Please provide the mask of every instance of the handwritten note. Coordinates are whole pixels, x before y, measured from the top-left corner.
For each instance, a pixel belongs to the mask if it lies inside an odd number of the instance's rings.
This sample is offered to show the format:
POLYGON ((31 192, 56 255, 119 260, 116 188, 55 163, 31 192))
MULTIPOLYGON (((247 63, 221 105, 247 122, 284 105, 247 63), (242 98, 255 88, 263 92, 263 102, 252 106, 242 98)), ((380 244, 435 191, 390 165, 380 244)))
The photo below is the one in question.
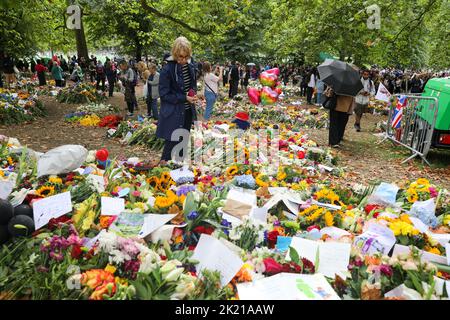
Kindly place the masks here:
POLYGON ((202 234, 192 257, 193 260, 198 260, 197 271, 201 274, 202 270, 219 271, 221 276, 221 285, 224 286, 230 282, 243 265, 243 261, 232 251, 219 240, 211 236, 204 234, 202 234))
POLYGON ((241 189, 230 189, 230 190, 227 195, 227 199, 235 200, 236 201, 252 206, 256 206, 257 202, 257 200, 256 193, 252 190, 245 190, 245 191, 241 189))
POLYGON ((350 258, 351 244, 347 243, 331 242, 324 242, 320 243, 319 250, 319 264, 317 272, 318 272, 328 277, 334 278, 335 274, 339 274, 348 270, 348 266, 350 258))
POLYGON ((176 215, 177 214, 145 214, 144 217, 144 223, 140 232, 139 233, 139 237, 143 238, 150 234, 173 219, 176 215))
POLYGON ((326 235, 327 235, 336 240, 344 236, 350 236, 351 234, 345 230, 333 226, 331 227, 326 227, 321 229, 320 232, 321 236, 326 235))
POLYGON ((299 206, 298 204, 291 201, 285 198, 283 198, 283 202, 292 214, 298 215, 299 210, 299 206))
POLYGON ((101 215, 112 215, 116 216, 118 215, 125 210, 125 200, 122 198, 102 197, 101 200, 101 215))
POLYGON ((237 284, 237 287, 240 300, 340 300, 340 298, 327 281, 323 275, 316 274, 316 275, 293 274, 287 273, 281 273, 276 275, 258 280, 251 283, 241 283, 237 284))
POLYGON ((38 201, 33 204, 33 213, 35 226, 36 230, 44 226, 53 218, 57 218, 63 215, 72 211, 71 195, 69 191, 64 193, 60 194, 43 199, 38 201))

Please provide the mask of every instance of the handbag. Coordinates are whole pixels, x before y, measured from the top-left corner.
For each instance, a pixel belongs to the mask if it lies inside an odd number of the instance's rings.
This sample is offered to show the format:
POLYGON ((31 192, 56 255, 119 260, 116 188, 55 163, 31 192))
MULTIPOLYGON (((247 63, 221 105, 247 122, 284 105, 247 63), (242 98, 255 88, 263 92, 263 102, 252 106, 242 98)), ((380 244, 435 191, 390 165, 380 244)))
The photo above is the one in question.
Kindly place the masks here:
POLYGON ((333 92, 331 88, 327 88, 326 92, 323 94, 327 97, 326 98, 322 105, 325 109, 331 110, 335 110, 337 105, 337 95, 333 92))

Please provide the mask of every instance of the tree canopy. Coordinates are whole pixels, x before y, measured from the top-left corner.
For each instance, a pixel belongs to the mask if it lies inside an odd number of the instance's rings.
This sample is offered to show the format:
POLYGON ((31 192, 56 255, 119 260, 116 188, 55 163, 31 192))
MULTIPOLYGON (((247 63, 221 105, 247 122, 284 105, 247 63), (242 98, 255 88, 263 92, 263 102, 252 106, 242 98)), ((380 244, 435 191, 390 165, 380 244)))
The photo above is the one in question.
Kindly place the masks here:
POLYGON ((178 36, 183 35, 190 39, 196 56, 213 60, 266 61, 299 61, 309 63, 319 63, 322 55, 335 56, 359 65, 373 64, 421 68, 428 67, 441 69, 450 67, 450 0, 388 0, 381 2, 362 0, 202 0, 41 0, 26 0, 22 1, 4 0, 0 5, 0 49, 16 56, 25 56, 49 49, 60 52, 77 50, 82 56, 95 49, 113 48, 120 53, 140 58, 145 55, 160 57, 165 51, 169 51, 171 42, 178 36), (69 4, 78 4, 82 9, 82 19, 83 29, 76 31, 67 29, 66 22, 67 16, 66 9, 69 4), (373 11, 366 9, 378 4, 380 15, 380 28, 369 28, 367 23, 372 19, 373 11))

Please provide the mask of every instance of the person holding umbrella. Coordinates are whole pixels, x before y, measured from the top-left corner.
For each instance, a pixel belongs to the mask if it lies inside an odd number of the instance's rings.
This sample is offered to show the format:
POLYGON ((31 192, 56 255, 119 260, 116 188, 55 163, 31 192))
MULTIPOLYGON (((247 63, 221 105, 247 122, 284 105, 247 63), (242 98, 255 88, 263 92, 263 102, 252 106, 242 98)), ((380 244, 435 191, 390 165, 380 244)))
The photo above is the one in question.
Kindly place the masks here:
POLYGON ((324 107, 330 110, 329 143, 330 147, 339 147, 344 135, 346 126, 349 118, 349 115, 353 113, 355 99, 353 98, 364 88, 360 80, 359 73, 355 68, 344 62, 336 60, 327 59, 323 64, 318 67, 319 74, 321 79, 328 87, 324 94, 326 98, 323 104, 324 107))

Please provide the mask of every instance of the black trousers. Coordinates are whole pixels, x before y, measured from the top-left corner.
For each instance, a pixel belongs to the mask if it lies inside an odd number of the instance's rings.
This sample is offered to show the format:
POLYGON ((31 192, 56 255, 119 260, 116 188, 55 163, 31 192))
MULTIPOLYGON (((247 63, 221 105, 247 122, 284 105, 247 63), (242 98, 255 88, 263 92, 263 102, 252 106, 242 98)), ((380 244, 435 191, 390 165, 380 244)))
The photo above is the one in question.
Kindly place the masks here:
MULTIPOLYGON (((181 137, 179 141, 177 141, 165 140, 165 143, 161 159, 163 161, 168 161, 172 160, 172 151, 175 146, 182 141, 181 137)), ((189 131, 189 133, 192 125, 193 116, 192 111, 193 110, 189 109, 185 111, 185 116, 183 128, 189 131)), ((184 159, 185 155, 183 153, 183 149, 179 154, 180 157, 184 159)))
POLYGON ((56 87, 63 87, 63 80, 55 80, 56 87))
POLYGON ((234 96, 236 96, 238 92, 239 81, 230 81, 229 98, 234 98, 234 96))
POLYGON ((349 118, 349 114, 345 112, 341 112, 333 110, 331 110, 330 113, 329 139, 329 144, 333 146, 338 144, 342 141, 345 131, 346 126, 349 118))
POLYGON ((43 86, 47 84, 46 81, 45 73, 43 72, 38 72, 39 86, 43 86))
POLYGON ((109 92, 109 96, 111 97, 113 96, 115 81, 114 77, 108 77, 109 92))
POLYGON ((312 98, 313 92, 313 88, 308 86, 306 89, 307 102, 310 104, 312 104, 312 98))

